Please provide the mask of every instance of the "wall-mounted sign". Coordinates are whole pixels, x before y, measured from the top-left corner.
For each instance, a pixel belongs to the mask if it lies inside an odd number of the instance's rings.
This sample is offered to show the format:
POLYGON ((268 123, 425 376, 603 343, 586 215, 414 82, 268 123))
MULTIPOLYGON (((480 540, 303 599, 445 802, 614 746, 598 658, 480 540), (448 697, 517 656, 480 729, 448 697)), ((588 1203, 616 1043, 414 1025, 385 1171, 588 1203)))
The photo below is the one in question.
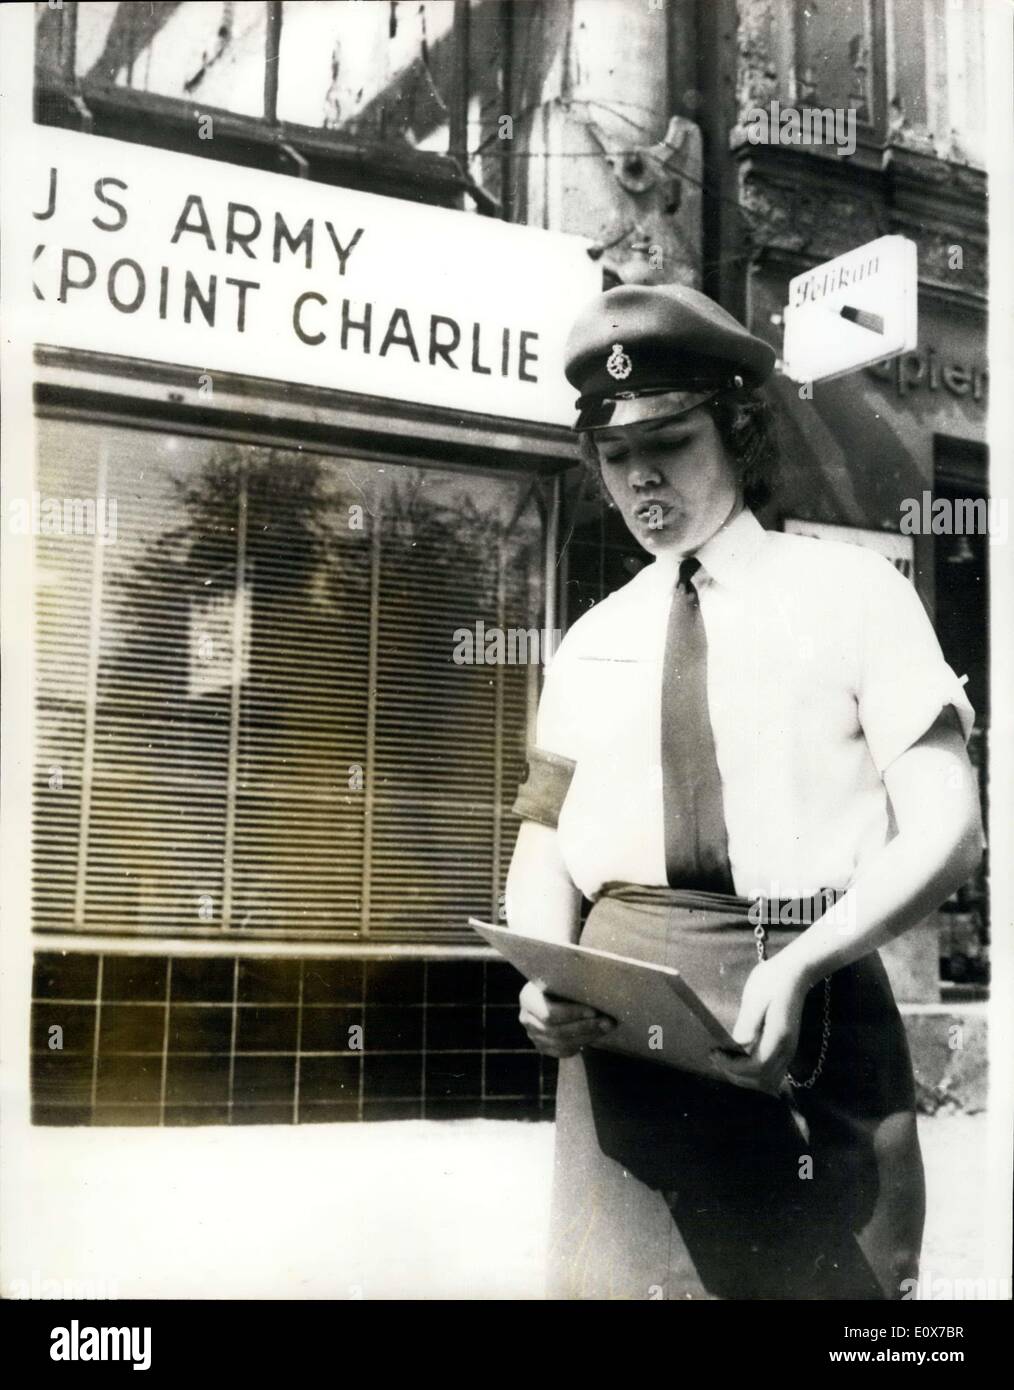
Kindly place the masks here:
POLYGON ((601 270, 588 258, 584 239, 74 132, 34 126, 36 183, 29 191, 27 209, 33 220, 36 342, 185 365, 204 373, 234 372, 530 421, 571 424, 575 396, 563 376, 563 347, 568 328, 581 304, 601 288, 601 270))
POLYGON ((924 350, 908 352, 892 360, 879 361, 867 367, 867 372, 878 381, 893 382, 897 396, 902 398, 914 391, 925 389, 931 392, 944 391, 952 396, 968 398, 975 403, 983 402, 988 394, 989 370, 983 363, 974 361, 970 362, 957 359, 953 350, 943 360, 934 347, 924 350))
POLYGON ((828 379, 915 348, 917 341, 918 286, 916 244, 907 238, 895 235, 882 237, 793 278, 788 286, 788 303, 784 311, 783 371, 794 382, 812 382, 828 379))
POLYGON ((908 579, 915 583, 915 565, 914 542, 912 536, 889 532, 793 519, 785 519, 783 525, 784 532, 808 536, 820 539, 825 538, 869 548, 884 556, 908 579))

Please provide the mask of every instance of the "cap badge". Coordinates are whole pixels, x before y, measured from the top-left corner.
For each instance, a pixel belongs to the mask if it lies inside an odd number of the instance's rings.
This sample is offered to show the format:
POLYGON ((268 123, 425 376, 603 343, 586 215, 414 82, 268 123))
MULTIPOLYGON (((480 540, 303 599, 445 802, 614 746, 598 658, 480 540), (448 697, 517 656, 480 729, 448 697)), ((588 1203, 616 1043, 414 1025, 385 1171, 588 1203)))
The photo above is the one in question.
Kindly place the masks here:
POLYGON ((633 364, 630 357, 623 350, 622 344, 615 343, 606 363, 606 369, 610 376, 617 380, 625 380, 631 373, 633 364))

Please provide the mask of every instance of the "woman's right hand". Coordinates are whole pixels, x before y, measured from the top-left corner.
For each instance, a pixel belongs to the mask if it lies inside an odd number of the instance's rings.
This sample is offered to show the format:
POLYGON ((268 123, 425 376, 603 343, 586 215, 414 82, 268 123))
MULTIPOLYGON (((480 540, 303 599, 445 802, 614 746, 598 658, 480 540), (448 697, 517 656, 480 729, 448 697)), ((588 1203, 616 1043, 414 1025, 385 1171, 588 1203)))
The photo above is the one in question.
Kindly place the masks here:
POLYGON ((528 982, 519 994, 520 1021, 535 1047, 543 1054, 558 1058, 572 1057, 584 1046, 598 1041, 616 1026, 615 1020, 586 1005, 562 999, 548 993, 536 982, 528 982))

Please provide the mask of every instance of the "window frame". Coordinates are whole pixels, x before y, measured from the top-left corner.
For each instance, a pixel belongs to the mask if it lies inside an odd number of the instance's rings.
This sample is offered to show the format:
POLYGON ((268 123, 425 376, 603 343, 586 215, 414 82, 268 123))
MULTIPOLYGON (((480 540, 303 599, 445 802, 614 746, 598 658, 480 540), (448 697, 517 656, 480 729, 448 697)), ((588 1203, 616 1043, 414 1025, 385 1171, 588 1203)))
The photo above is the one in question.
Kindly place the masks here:
MULTIPOLYGON (((541 583, 543 609, 540 626, 556 628, 556 587, 551 581, 557 543, 559 473, 577 464, 572 435, 566 429, 482 416, 462 425, 461 416, 440 409, 236 375, 217 376, 213 404, 202 398, 192 370, 78 350, 36 346, 35 416, 136 430, 161 430, 262 447, 306 448, 320 454, 412 468, 530 480, 529 498, 539 507, 542 529, 541 583)), ((149 949, 242 947, 244 942, 281 947, 372 953, 445 949, 458 955, 470 945, 462 927, 403 929, 396 933, 198 924, 182 933, 177 926, 150 926, 136 930, 90 924, 50 927, 33 922, 33 934, 41 941, 60 941, 77 950, 85 941, 148 943, 149 949)), ((542 672, 532 665, 528 679, 526 743, 531 743, 542 672)), ((499 880, 500 839, 496 837, 489 854, 495 880, 499 880)), ((32 757, 37 757, 33 707, 32 757)), ((503 818, 503 795, 493 817, 503 818)), ((370 873, 364 848, 364 879, 370 873)), ((497 890, 491 884, 491 906, 497 890)))
MULTIPOLYGON (((888 69, 889 53, 886 0, 865 0, 869 7, 870 51, 869 95, 873 118, 868 121, 856 120, 856 142, 859 149, 882 149, 889 139, 888 103, 889 79, 888 69)), ((799 11, 803 0, 776 0, 770 33, 771 55, 776 64, 779 101, 785 106, 800 106, 801 22, 799 11)), ((835 159, 835 154, 816 146, 798 145, 792 149, 807 155, 835 159)))
POLYGON ((34 120, 41 124, 81 130, 106 137, 304 177, 319 182, 460 209, 467 192, 481 215, 508 215, 506 210, 474 183, 468 172, 467 152, 470 12, 468 0, 455 0, 451 34, 454 50, 448 153, 405 149, 277 119, 279 53, 283 39, 283 0, 265 0, 264 113, 256 118, 206 104, 105 83, 81 81, 76 74, 77 3, 70 0, 49 14, 59 16, 58 62, 44 70, 35 56, 34 120), (215 141, 196 139, 198 118, 210 115, 214 120, 215 141))
MULTIPOLYGON (((861 0, 868 7, 870 55, 869 97, 872 108, 872 119, 867 121, 856 120, 857 137, 864 134, 868 140, 883 140, 887 129, 886 109, 887 91, 887 34, 885 0, 861 0)), ((802 25, 799 11, 806 0, 788 0, 791 8, 788 18, 789 31, 788 40, 792 63, 790 77, 790 90, 793 103, 799 103, 799 93, 802 25)))

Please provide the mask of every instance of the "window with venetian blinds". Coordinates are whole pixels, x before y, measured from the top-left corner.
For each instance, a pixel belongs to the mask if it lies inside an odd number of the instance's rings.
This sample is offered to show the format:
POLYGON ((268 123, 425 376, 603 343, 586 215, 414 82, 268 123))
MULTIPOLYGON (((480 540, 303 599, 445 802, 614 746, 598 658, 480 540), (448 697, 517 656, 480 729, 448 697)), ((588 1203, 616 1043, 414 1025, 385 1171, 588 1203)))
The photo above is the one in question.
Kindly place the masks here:
POLYGON ((456 628, 537 628, 541 622, 541 525, 529 478, 417 469, 59 418, 40 419, 38 485, 42 499, 107 498, 108 542, 94 536, 42 533, 37 540, 37 718, 34 895, 37 928, 168 933, 264 932, 303 935, 439 936, 461 931, 468 914, 495 914, 517 826, 508 812, 523 770, 527 726, 537 693, 537 669, 530 665, 457 665, 452 658, 456 628))

